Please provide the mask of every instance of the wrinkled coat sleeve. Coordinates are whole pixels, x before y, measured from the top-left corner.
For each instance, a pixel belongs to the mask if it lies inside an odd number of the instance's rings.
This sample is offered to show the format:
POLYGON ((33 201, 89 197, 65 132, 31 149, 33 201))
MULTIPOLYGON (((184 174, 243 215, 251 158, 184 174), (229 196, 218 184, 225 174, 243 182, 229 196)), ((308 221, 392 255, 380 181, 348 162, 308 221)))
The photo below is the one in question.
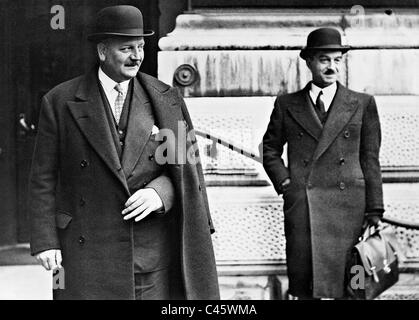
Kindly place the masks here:
POLYGON ((366 212, 380 215, 384 212, 382 188, 382 181, 380 164, 379 159, 379 153, 381 142, 381 134, 379 118, 376 103, 374 97, 371 97, 363 116, 360 146, 360 162, 363 172, 366 185, 366 212))
POLYGON ((30 216, 31 238, 31 251, 32 255, 49 249, 60 248, 60 244, 57 235, 55 219, 55 189, 57 184, 58 160, 58 142, 59 136, 57 126, 57 121, 52 104, 44 97, 42 103, 35 146, 32 163, 29 185, 29 200, 30 216))
POLYGON ((283 111, 279 103, 279 98, 277 98, 275 102, 274 109, 271 115, 267 130, 263 138, 263 165, 274 187, 278 194, 282 193, 281 183, 287 178, 289 178, 289 172, 284 163, 282 158, 283 148, 286 142, 283 111))

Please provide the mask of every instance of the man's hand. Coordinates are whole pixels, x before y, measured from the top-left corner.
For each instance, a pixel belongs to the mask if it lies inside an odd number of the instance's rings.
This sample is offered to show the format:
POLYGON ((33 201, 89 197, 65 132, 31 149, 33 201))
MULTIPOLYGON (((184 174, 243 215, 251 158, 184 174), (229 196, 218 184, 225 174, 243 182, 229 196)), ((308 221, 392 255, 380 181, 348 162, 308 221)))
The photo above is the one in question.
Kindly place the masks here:
POLYGON ((151 212, 163 209, 163 203, 159 195, 154 189, 150 188, 145 188, 137 191, 129 198, 125 204, 125 209, 121 212, 124 216, 124 220, 127 220, 136 217, 135 220, 137 222, 148 216, 151 212))
POLYGON ((374 226, 378 226, 381 221, 381 218, 380 217, 375 215, 370 215, 372 216, 367 216, 367 223, 370 225, 374 226))
POLYGON ((287 189, 291 182, 290 178, 286 178, 281 184, 282 191, 285 191, 287 189))
POLYGON ((50 249, 52 250, 48 250, 38 253, 35 257, 40 264, 47 270, 53 270, 58 268, 62 268, 62 259, 61 250, 59 249, 50 249))
POLYGON ((369 216, 367 212, 363 223, 363 224, 362 228, 364 229, 368 227, 368 226, 379 227, 379 226, 381 222, 381 217, 373 214, 370 215, 369 216))

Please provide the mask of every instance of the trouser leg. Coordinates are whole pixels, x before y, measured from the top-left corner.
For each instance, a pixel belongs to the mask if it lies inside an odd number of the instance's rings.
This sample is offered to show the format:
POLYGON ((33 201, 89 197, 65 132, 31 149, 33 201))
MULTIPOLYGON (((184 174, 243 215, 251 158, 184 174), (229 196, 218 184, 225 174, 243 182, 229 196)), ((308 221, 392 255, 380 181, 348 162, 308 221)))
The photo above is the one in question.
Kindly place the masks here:
POLYGON ((170 299, 169 284, 169 268, 160 270, 146 273, 135 273, 135 296, 136 300, 166 300, 170 299))

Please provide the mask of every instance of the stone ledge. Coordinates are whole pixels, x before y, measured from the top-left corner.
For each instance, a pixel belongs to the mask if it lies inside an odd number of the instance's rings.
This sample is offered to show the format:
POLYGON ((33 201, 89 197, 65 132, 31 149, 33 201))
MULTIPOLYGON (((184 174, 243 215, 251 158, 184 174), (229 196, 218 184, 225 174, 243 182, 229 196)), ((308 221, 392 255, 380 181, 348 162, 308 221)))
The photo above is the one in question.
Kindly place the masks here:
POLYGON ((19 244, 1 247, 0 248, 0 266, 23 265, 34 265, 39 264, 34 257, 30 255, 30 249, 29 244, 25 243, 23 244, 19 244))
POLYGON ((346 10, 316 10, 303 12, 294 10, 272 10, 268 12, 260 10, 234 12, 224 11, 210 12, 198 12, 194 14, 182 14, 177 17, 175 30, 159 40, 159 46, 163 51, 186 50, 231 50, 276 49, 280 50, 289 49, 301 49, 305 44, 307 34, 315 28, 322 27, 334 27, 340 29, 344 33, 343 42, 347 43, 355 48, 368 48, 372 47, 383 48, 410 48, 419 46, 418 28, 419 24, 419 10, 394 8, 391 14, 384 13, 384 9, 368 10, 358 15, 353 14, 350 8, 346 10))
MULTIPOLYGON (((304 61, 299 56, 299 50, 255 50, 241 50, 234 51, 220 50, 183 51, 175 52, 159 51, 158 60, 159 67, 158 74, 160 80, 170 85, 177 86, 184 97, 207 97, 256 96, 271 96, 296 91, 304 87, 311 79, 311 74, 304 61), (181 65, 188 65, 193 68, 194 81, 186 86, 175 83, 175 75, 181 65)), ((419 77, 413 70, 419 70, 419 49, 403 49, 399 48, 395 50, 387 49, 350 50, 344 57, 339 76, 339 81, 351 89, 377 95, 419 95, 419 77)))

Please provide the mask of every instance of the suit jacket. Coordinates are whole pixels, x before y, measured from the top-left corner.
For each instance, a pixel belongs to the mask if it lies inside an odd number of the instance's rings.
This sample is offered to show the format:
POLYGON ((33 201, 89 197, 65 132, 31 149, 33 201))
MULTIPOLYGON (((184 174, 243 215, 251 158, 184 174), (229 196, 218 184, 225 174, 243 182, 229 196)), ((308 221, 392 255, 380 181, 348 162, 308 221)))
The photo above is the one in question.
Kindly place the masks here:
POLYGON ((374 98, 366 94, 354 92, 338 83, 338 89, 329 111, 326 123, 322 126, 309 99, 309 84, 302 91, 277 97, 268 127, 263 139, 263 161, 264 167, 278 194, 283 194, 284 200, 285 231, 287 243, 287 262, 290 281, 290 293, 297 295, 313 295, 317 297, 333 297, 338 298, 344 296, 344 282, 345 268, 349 253, 360 234, 365 212, 375 211, 381 214, 383 210, 381 173, 379 161, 379 152, 381 139, 379 118, 374 98), (288 167, 284 163, 282 157, 283 147, 287 143, 288 167), (291 183, 287 190, 282 189, 281 182, 289 176, 291 183))
MULTIPOLYGON (((31 254, 54 248, 62 248, 66 290, 54 290, 55 298, 66 299, 134 299, 134 250, 140 248, 144 259, 144 272, 165 267, 168 262, 163 257, 169 252, 174 260, 170 263, 172 296, 176 298, 199 299, 215 299, 219 297, 215 263, 210 233, 212 225, 201 167, 199 163, 195 165, 182 165, 179 161, 162 167, 152 156, 159 142, 150 134, 153 124, 169 129, 179 138, 178 123, 193 129, 185 104, 177 91, 154 78, 140 73, 137 81, 144 90, 144 96, 138 90, 134 90, 122 160, 119 159, 101 97, 95 71, 66 82, 52 89, 43 99, 30 179, 31 235, 31 254), (168 204, 167 194, 169 176, 173 184, 176 201, 170 211, 163 215, 154 214, 138 223, 123 220, 121 213, 126 201, 133 192, 143 187, 154 187, 161 197, 164 203, 168 204)), ((168 152, 172 152, 176 144, 167 144, 168 152)), ((190 147, 195 141, 188 141, 190 147)))

